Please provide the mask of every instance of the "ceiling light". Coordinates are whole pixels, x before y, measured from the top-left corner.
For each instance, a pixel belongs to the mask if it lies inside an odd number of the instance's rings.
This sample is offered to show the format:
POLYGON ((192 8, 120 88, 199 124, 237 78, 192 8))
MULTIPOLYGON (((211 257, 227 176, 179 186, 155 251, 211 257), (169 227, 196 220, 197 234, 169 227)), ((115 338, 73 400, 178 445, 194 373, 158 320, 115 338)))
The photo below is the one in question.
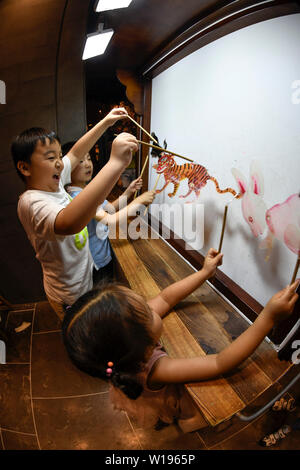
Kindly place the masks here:
POLYGON ((98 32, 87 35, 86 41, 82 58, 82 60, 86 60, 93 57, 100 55, 104 53, 109 42, 114 32, 112 29, 103 30, 103 24, 99 26, 98 32))
POLYGON ((99 0, 97 5, 96 8, 96 12, 106 11, 115 9, 124 8, 128 7, 132 0, 99 0))

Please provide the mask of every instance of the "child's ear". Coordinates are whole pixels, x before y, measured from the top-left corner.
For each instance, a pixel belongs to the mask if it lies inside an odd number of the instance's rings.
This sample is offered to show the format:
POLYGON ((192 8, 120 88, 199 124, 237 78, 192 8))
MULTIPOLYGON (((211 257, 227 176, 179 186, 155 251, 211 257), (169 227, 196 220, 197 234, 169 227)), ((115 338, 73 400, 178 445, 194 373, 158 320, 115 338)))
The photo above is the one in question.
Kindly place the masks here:
POLYGON ((30 164, 24 161, 18 161, 17 163, 17 167, 20 172, 25 176, 30 176, 31 172, 30 171, 30 164))

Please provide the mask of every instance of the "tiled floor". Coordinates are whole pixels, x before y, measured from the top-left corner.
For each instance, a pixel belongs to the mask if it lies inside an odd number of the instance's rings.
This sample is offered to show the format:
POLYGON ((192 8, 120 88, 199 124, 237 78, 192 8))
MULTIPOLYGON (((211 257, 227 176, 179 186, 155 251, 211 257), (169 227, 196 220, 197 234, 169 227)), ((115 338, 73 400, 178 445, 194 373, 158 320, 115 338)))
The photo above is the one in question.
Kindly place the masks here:
MULTIPOLYGON (((9 450, 80 450, 110 449, 137 450, 143 449, 222 450, 265 450, 256 443, 264 434, 278 428, 285 418, 285 414, 269 412, 254 422, 248 423, 241 422, 237 417, 216 427, 184 435, 176 425, 169 426, 160 431, 141 429, 123 413, 114 411, 109 403, 108 394, 108 385, 102 380, 90 377, 75 369, 68 359, 62 343, 59 321, 47 302, 40 302, 33 307, 18 311, 11 311, 7 316, 6 329, 10 338, 7 347, 7 363, 0 366, 0 449, 9 450), (24 322, 29 322, 30 326, 17 334, 14 329, 24 322)), ((296 431, 273 449, 295 450, 300 448, 300 431, 296 431)), ((259 397, 262 402, 266 397, 259 397)))

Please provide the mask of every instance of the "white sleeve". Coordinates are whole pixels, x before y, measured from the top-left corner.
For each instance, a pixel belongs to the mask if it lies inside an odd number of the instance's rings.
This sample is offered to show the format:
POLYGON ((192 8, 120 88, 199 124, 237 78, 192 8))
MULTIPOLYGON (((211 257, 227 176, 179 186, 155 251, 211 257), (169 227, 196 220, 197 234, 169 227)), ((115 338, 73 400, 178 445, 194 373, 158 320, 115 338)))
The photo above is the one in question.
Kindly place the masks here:
POLYGON ((20 200, 18 207, 18 216, 29 238, 34 246, 34 238, 40 238, 52 241, 56 239, 57 237, 54 230, 54 226, 55 220, 59 212, 64 209, 64 207, 54 202, 50 201, 45 198, 34 198, 30 196, 20 200))
POLYGON ((64 187, 67 184, 71 183, 71 163, 70 159, 66 156, 63 157, 64 168, 61 175, 61 181, 64 187))

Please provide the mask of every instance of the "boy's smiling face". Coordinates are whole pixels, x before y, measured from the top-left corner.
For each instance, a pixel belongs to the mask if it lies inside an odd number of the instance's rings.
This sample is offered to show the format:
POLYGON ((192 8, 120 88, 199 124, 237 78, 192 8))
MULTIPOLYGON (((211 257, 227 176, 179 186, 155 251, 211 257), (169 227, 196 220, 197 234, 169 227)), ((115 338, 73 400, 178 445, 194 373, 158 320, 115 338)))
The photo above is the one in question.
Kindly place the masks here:
POLYGON ((61 173, 64 167, 62 156, 61 147, 58 141, 51 143, 47 138, 44 146, 41 141, 38 141, 34 151, 31 156, 31 162, 28 164, 26 172, 22 171, 22 173, 26 176, 27 182, 27 189, 34 189, 51 192, 55 192, 58 191, 60 178, 61 173))

